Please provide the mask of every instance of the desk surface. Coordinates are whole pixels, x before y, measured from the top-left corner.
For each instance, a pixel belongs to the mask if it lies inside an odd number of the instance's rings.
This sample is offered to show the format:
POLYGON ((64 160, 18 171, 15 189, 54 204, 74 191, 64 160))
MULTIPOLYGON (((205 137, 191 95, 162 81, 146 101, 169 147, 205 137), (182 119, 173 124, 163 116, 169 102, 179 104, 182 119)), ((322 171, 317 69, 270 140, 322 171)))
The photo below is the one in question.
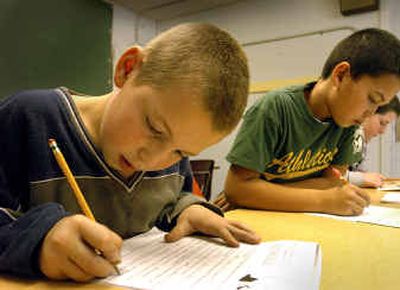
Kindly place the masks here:
MULTIPOLYGON (((299 213, 289 213, 247 210, 235 210, 227 214, 228 218, 239 220, 249 225, 261 235, 264 241, 280 240, 289 239, 320 242, 322 250, 322 273, 320 290, 400 290, 400 283, 398 271, 400 267, 400 229, 362 223, 348 222, 327 218, 312 216, 299 213)), ((389 206, 378 201, 384 193, 376 190, 369 190, 372 198, 372 203, 381 206, 389 206)), ((390 206, 400 208, 399 204, 390 204, 390 206)))
MULTIPOLYGON (((252 227, 262 236, 264 241, 281 240, 299 240, 319 242, 322 248, 322 273, 320 290, 396 290, 400 288, 398 274, 400 267, 400 229, 367 224, 347 222, 297 213, 289 213, 248 210, 235 210, 227 213, 228 218, 242 221, 252 227)), ((124 289, 115 286, 95 284, 84 284, 36 281, 25 280, 2 276, 0 280, 0 289, 26 289, 30 290, 45 289, 90 289, 109 290, 124 289)), ((376 190, 369 190, 374 204, 385 205, 378 202, 383 193, 376 190)), ((400 205, 389 205, 400 209, 400 205)))

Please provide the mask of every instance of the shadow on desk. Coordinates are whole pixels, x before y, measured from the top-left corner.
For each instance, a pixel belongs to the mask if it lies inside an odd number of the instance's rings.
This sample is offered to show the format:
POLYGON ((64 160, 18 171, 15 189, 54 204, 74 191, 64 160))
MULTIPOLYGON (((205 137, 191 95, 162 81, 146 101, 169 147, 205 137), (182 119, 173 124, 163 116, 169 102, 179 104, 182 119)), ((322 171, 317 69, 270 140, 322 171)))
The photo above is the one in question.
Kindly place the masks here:
POLYGON ((10 275, 6 275, 2 274, 0 277, 0 290, 19 290, 23 289, 32 290, 45 290, 49 289, 56 290, 82 289, 89 290, 125 290, 128 288, 119 287, 106 284, 94 283, 80 283, 61 281, 59 282, 55 281, 51 281, 43 279, 25 279, 10 275))

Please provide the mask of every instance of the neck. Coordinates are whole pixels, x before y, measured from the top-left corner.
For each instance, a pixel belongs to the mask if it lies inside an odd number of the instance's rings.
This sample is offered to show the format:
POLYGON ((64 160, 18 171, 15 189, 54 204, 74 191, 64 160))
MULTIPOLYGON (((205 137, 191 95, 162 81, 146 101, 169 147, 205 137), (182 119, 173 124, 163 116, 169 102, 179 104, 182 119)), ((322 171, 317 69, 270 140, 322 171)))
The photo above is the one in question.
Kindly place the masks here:
POLYGON ((315 85, 311 92, 306 100, 310 109, 313 114, 313 116, 322 121, 326 120, 327 118, 331 117, 331 116, 327 102, 331 85, 329 79, 326 80, 320 79, 315 85))
POLYGON ((88 97, 76 96, 72 96, 78 110, 79 114, 90 137, 96 148, 99 144, 99 136, 101 121, 108 101, 115 92, 112 92, 107 94, 99 96, 88 97))

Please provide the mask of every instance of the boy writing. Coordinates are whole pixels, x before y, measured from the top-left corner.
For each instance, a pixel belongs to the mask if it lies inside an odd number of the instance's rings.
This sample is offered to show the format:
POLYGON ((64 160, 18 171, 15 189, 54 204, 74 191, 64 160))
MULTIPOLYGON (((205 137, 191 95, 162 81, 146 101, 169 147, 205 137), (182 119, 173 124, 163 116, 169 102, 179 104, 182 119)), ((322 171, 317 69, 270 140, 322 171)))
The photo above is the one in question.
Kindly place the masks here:
POLYGON ((347 167, 357 159, 361 149, 354 141, 354 132, 367 116, 371 116, 379 106, 387 104, 400 89, 400 41, 389 33, 379 29, 366 29, 354 33, 337 44, 325 63, 321 77, 317 82, 286 88, 268 93, 247 111, 241 129, 227 158, 232 164, 226 179, 225 192, 228 201, 235 205, 252 208, 291 211, 321 212, 342 215, 359 215, 369 203, 369 197, 365 191, 353 185, 337 186, 337 181, 333 180, 331 168, 336 167, 343 175, 347 171, 347 167))
POLYGON ((28 91, 15 94, 0 104, 0 247, 0 270, 33 276, 44 275, 52 279, 72 279, 78 281, 86 281, 96 277, 105 277, 114 271, 113 264, 118 263, 121 240, 149 230, 154 226, 169 232, 166 236, 167 241, 175 241, 186 235, 198 232, 221 237, 229 246, 238 246, 238 241, 257 243, 260 237, 239 223, 222 219, 219 209, 190 194, 192 179, 187 157, 196 154, 225 137, 237 124, 245 107, 248 91, 248 70, 246 57, 237 42, 227 33, 211 25, 203 24, 185 24, 166 31, 150 42, 146 48, 132 47, 123 54, 117 63, 114 81, 119 90, 99 97, 84 97, 65 89, 28 91), (70 189, 47 144, 49 138, 56 139, 99 224, 79 214, 80 210, 70 189), (103 256, 97 255, 94 249, 102 251, 103 256))

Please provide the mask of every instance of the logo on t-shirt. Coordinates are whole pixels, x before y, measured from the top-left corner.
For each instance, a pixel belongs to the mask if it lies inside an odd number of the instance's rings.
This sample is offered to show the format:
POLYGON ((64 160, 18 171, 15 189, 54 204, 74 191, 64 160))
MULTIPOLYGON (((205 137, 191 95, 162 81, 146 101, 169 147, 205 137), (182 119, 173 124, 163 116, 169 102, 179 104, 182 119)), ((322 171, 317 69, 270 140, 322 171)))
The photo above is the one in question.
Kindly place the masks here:
POLYGON ((353 143, 353 154, 358 154, 362 152, 363 148, 364 139, 363 134, 363 130, 360 126, 354 133, 353 143))
POLYGON ((284 179, 290 179, 307 176, 323 170, 329 166, 332 162, 334 157, 338 151, 338 147, 332 148, 322 148, 315 152, 311 150, 305 150, 303 149, 296 153, 295 152, 291 152, 278 159, 276 158, 266 165, 266 169, 269 169, 268 172, 264 172, 264 175, 267 180, 272 180, 277 178, 284 179))

